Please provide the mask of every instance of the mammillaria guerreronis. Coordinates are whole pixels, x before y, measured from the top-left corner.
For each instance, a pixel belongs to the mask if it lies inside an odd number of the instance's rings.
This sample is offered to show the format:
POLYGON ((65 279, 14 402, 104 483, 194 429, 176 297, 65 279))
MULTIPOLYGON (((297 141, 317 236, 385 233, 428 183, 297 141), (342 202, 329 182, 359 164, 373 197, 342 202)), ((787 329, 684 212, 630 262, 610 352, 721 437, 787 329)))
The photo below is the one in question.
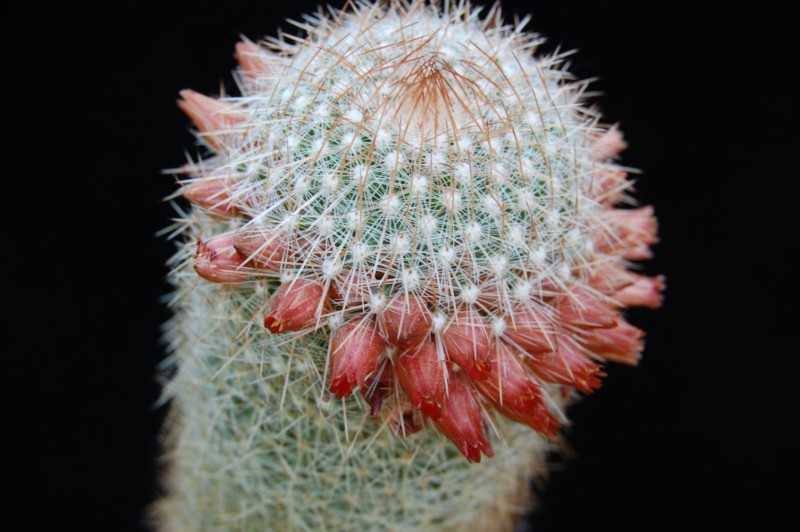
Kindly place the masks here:
POLYGON ((185 89, 178 104, 191 117, 209 154, 180 168, 182 194, 193 206, 175 225, 186 242, 174 259, 175 316, 167 331, 178 371, 165 390, 174 403, 168 429, 172 467, 159 513, 166 528, 262 528, 269 522, 281 529, 363 529, 456 528, 484 520, 488 527, 503 527, 517 511, 510 502, 527 477, 543 467, 541 456, 566 420, 563 408, 577 392, 590 393, 601 385, 605 362, 638 363, 645 333, 624 320, 624 307, 660 305, 664 280, 630 272, 631 262, 648 258, 657 237, 652 207, 633 207, 627 173, 616 161, 625 144, 619 131, 601 124, 597 111, 582 101, 586 85, 562 70, 563 56, 533 57, 541 38, 501 22, 497 7, 485 13, 462 2, 436 7, 415 0, 409 2, 357 3, 347 10, 307 16, 299 25, 307 37, 241 42, 235 47, 241 96, 213 99, 185 89))

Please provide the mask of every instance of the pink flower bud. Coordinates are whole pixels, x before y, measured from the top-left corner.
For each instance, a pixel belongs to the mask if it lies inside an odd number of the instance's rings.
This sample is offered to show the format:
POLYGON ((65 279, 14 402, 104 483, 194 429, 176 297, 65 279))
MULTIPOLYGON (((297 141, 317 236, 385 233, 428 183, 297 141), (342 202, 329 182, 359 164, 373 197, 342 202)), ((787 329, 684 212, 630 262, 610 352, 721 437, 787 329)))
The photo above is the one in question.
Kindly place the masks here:
POLYGON ((432 323, 429 311, 422 301, 416 295, 411 294, 398 296, 386 307, 381 315, 381 323, 388 343, 403 349, 409 349, 423 342, 429 334, 432 323))
POLYGON ((267 271, 276 272, 280 270, 284 256, 284 251, 286 247, 282 234, 275 230, 263 227, 239 234, 234 241, 234 247, 241 258, 246 261, 248 266, 267 271))
POLYGON ((303 330, 315 327, 321 314, 329 310, 329 306, 326 300, 323 287, 318 283, 309 280, 299 279, 284 283, 273 296, 270 311, 265 319, 265 327, 272 333, 303 330))
POLYGON ((630 307, 637 306, 652 308, 657 308, 661 306, 663 298, 662 293, 665 287, 665 279, 663 276, 651 277, 635 274, 636 282, 618 292, 612 297, 621 305, 630 307))
POLYGON ((364 387, 367 377, 377 370, 379 358, 384 350, 385 344, 373 319, 366 319, 349 323, 336 330, 330 342, 330 364, 331 382, 329 388, 339 399, 350 396, 356 386, 364 387))
POLYGON ((619 250, 619 255, 622 259, 629 260, 644 260, 651 259, 653 256, 652 251, 648 245, 644 244, 619 250))
POLYGON ((520 307, 514 310, 507 322, 506 328, 503 334, 503 340, 521 350, 533 354, 546 351, 551 351, 556 347, 553 340, 554 328, 552 322, 542 311, 538 309, 534 302, 520 307))
POLYGON ((606 328, 615 326, 620 314, 608 304, 600 299, 586 288, 577 286, 557 299, 557 305, 562 322, 583 328, 606 328))
POLYGON ((434 420, 434 424, 438 431, 452 441, 461 453, 466 457, 469 462, 481 462, 481 452, 490 458, 494 455, 489 443, 482 420, 481 406, 473 393, 471 384, 462 372, 456 372, 451 377, 448 384, 448 393, 445 400, 441 416, 438 420, 434 420))
POLYGON ((528 426, 542 435, 548 437, 553 438, 557 435, 560 424, 559 420, 550 412, 542 402, 534 412, 523 414, 494 406, 506 417, 517 422, 528 426))
POLYGON ((623 265, 616 261, 612 262, 608 261, 596 265, 592 265, 591 272, 588 281, 588 285, 599 292, 606 295, 613 294, 634 283, 636 279, 633 273, 627 270, 623 265))
POLYGON ((633 248, 654 244, 658 242, 657 229, 658 225, 651 205, 635 209, 607 209, 602 216, 609 226, 606 230, 598 232, 598 238, 596 244, 598 250, 609 254, 620 255, 627 253, 633 248))
POLYGON ((626 187, 627 173, 621 170, 603 168, 596 172, 596 176, 592 179, 591 192, 592 196, 603 206, 610 206, 618 203, 622 198, 626 187))
POLYGON ((559 339, 556 351, 536 355, 525 359, 526 364, 544 381, 571 386, 585 393, 590 393, 601 386, 601 379, 606 374, 600 370, 600 366, 592 361, 588 357, 575 342, 563 334, 559 339))
POLYGON ((194 258, 194 269, 198 275, 207 280, 218 283, 233 283, 247 281, 249 274, 241 269, 243 263, 233 246, 234 237, 233 233, 225 233, 213 237, 205 241, 197 240, 196 250, 194 258))
POLYGON ((643 342, 644 332, 621 319, 615 327, 604 329, 589 329, 582 331, 579 340, 581 344, 594 353, 607 360, 634 366, 638 364, 640 353, 643 348, 643 342))
POLYGON ((436 346, 432 340, 426 340, 415 348, 405 352, 395 359, 395 368, 397 379, 414 407, 433 419, 439 419, 444 401, 446 389, 445 381, 448 377, 449 371, 445 361, 439 359, 436 346))
POLYGON ((200 132, 209 134, 203 136, 210 146, 215 149, 219 149, 223 145, 215 136, 244 121, 245 117, 234 105, 206 96, 189 89, 180 91, 180 95, 183 99, 178 101, 178 105, 193 121, 200 132))
POLYGON ((337 276, 330 285, 331 297, 334 302, 344 308, 356 307, 361 306, 369 301, 370 293, 369 288, 372 284, 371 280, 367 273, 362 271, 347 269, 337 276))
POLYGON ((627 143, 624 141, 622 133, 615 127, 605 132, 597 141, 592 148, 591 156, 593 160, 602 162, 616 156, 627 148, 627 143))
POLYGON ((269 53, 261 48, 256 44, 246 40, 240 42, 235 45, 235 58, 241 67, 243 72, 247 77, 254 78, 260 75, 271 74, 274 70, 274 66, 266 60, 269 53))
POLYGON ((445 350, 450 360, 468 372, 473 379, 480 380, 487 377, 490 370, 488 359, 492 345, 490 333, 491 329, 485 318, 474 312, 466 311, 447 327, 441 335, 445 350))
POLYGON ((544 435, 554 436, 560 423, 550 412, 545 404, 540 388, 532 379, 525 367, 511 350, 501 342, 497 342, 496 348, 490 356, 491 372, 487 380, 472 381, 482 395, 487 398, 500 413, 513 420, 527 425, 544 435))
POLYGON ((230 184, 227 179, 221 178, 213 178, 196 181, 188 185, 184 189, 183 194, 186 199, 192 203, 201 207, 211 216, 218 219, 226 219, 238 216, 240 213, 239 209, 232 203, 230 193, 230 184))

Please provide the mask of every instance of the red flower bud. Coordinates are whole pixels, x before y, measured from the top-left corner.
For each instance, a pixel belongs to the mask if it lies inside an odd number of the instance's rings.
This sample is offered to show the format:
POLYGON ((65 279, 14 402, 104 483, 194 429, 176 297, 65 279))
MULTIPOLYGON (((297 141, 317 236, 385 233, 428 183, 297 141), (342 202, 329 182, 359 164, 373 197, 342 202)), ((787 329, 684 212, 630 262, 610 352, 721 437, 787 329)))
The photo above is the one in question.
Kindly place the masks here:
POLYGON ((585 393, 590 393, 601 386, 601 379, 606 374, 600 370, 600 366, 592 361, 588 357, 572 339, 562 335, 559 339, 557 350, 553 352, 539 354, 525 359, 527 366, 533 370, 543 381, 562 384, 571 386, 585 393))
POLYGON ((550 412, 543 403, 534 412, 523 414, 499 407, 495 403, 495 407, 506 417, 516 422, 526 425, 530 427, 544 436, 553 438, 557 435, 560 424, 557 418, 550 412))
POLYGON ((395 359, 395 367, 396 375, 400 384, 414 407, 433 419, 439 419, 445 398, 446 388, 445 381, 448 377, 449 371, 445 360, 440 360, 434 342, 427 340, 415 348, 405 352, 395 359))
POLYGON ((307 329, 315 327, 321 314, 329 310, 329 306, 324 297, 324 289, 319 283, 302 279, 285 282, 273 296, 270 311, 265 319, 265 326, 271 333, 277 333, 307 329))
MULTIPOLYGON (((607 209, 603 214, 603 218, 610 225, 603 231, 599 231, 596 246, 599 251, 615 255, 626 255, 634 249, 642 246, 646 247, 659 241, 657 234, 657 221, 654 215, 654 210, 652 205, 635 209, 607 209)), ((636 255, 641 255, 643 251, 636 251, 636 255)))
POLYGON ((226 219, 238 216, 240 212, 238 208, 232 203, 230 193, 230 184, 228 180, 223 178, 213 178, 196 181, 188 185, 184 189, 183 194, 186 199, 192 203, 201 207, 211 216, 218 219, 226 219))
POLYGON ((189 89, 180 91, 180 95, 183 99, 178 101, 178 106, 192 119, 200 133, 208 133, 202 136, 212 148, 217 149, 222 147, 221 140, 215 137, 245 120, 245 116, 232 104, 211 98, 189 89))
POLYGON ((500 413, 513 420, 527 425, 543 435, 552 436, 556 434, 559 422, 549 411, 545 404, 540 387, 534 382, 525 367, 511 350, 500 341, 490 357, 491 367, 491 372, 487 380, 473 382, 482 395, 488 399, 500 413))
POLYGON ((246 40, 240 42, 235 45, 235 58, 241 67, 245 75, 252 78, 262 75, 269 74, 274 71, 274 66, 264 58, 268 57, 268 52, 252 42, 246 40))
POLYGON ((429 334, 432 322, 428 309, 418 297, 410 294, 397 297, 385 308, 381 315, 381 324, 386 335, 387 342, 403 349, 413 348, 425 340, 429 334))
POLYGON ((369 287, 373 284, 368 274, 365 272, 357 270, 344 270, 340 275, 336 277, 330 285, 330 297, 337 305, 341 305, 343 308, 356 307, 363 305, 369 301, 370 292, 369 287))
POLYGON ((232 283, 246 281, 250 275, 241 269, 243 262, 237 254, 233 246, 234 236, 231 232, 225 234, 217 235, 205 241, 198 239, 194 260, 194 269, 198 275, 207 280, 218 283, 232 283))
POLYGON ((492 344, 490 333, 491 329, 485 318, 474 312, 467 311, 448 326, 441 336, 445 351, 452 362, 457 364, 469 373, 470 377, 477 380, 487 378, 490 369, 488 360, 492 344))
POLYGON ((635 274, 636 282, 618 292, 612 297, 621 305, 630 307, 637 306, 652 308, 658 308, 662 303, 663 298, 662 293, 665 287, 665 279, 663 276, 651 277, 635 274))
POLYGON ((601 293, 606 295, 613 294, 634 283, 636 279, 633 273, 629 271, 621 264, 615 260, 603 262, 599 264, 592 265, 588 285, 601 293))
POLYGON ((610 206, 616 204, 621 200, 626 188, 627 173, 621 170, 615 170, 606 168, 602 168, 597 173, 592 182, 590 191, 593 197, 603 206, 610 206))
POLYGON ((441 416, 438 420, 434 420, 434 424, 438 431, 452 441, 469 462, 481 462, 481 452, 490 458, 494 455, 487 438, 482 421, 481 407, 476 397, 474 396, 470 382, 462 372, 456 372, 451 377, 448 383, 448 393, 445 400, 441 416))
POLYGON ((547 351, 551 351, 556 347, 553 339, 554 329, 551 320, 533 303, 515 309, 507 321, 503 336, 503 340, 524 351, 532 354, 547 351))
POLYGON ((558 299, 556 305, 560 313, 560 317, 563 322, 582 328, 607 328, 615 325, 619 316, 618 312, 609 305, 587 289, 577 285, 558 299))
POLYGON ((591 157, 593 160, 601 162, 616 156, 627 148, 627 143, 624 141, 622 133, 615 127, 605 132, 596 142, 592 148, 591 157))
POLYGON ((619 255, 622 259, 629 260, 645 260, 650 259, 654 256, 648 244, 642 244, 635 246, 626 248, 619 250, 619 255))
POLYGON ((356 386, 363 388, 369 375, 376 371, 379 359, 384 350, 385 345, 373 319, 366 319, 349 323, 341 327, 334 333, 330 343, 330 364, 331 382, 329 388, 339 399, 351 395, 356 386))
POLYGON ((579 340, 581 344, 591 351, 605 359, 634 366, 638 364, 640 353, 643 348, 643 342, 644 332, 621 319, 615 327, 604 329, 589 329, 582 331, 579 340))
POLYGON ((249 266, 268 271, 275 272, 280 269, 284 257, 285 243, 282 234, 272 229, 263 227, 237 235, 234 246, 238 254, 249 266))

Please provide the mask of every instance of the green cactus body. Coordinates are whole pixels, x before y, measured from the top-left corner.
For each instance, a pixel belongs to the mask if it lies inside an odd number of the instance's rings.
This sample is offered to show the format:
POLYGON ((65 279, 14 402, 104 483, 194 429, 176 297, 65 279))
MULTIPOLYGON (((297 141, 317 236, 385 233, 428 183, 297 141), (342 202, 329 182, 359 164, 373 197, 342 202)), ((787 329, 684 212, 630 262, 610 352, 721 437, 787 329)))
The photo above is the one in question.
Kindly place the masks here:
POLYGON ((643 335, 621 317, 624 306, 658 306, 664 281, 628 272, 628 261, 646 258, 656 238, 651 208, 617 209, 613 205, 628 198, 626 174, 612 160, 625 144, 581 101, 585 86, 560 69, 561 57, 534 58, 539 37, 502 24, 496 8, 483 17, 465 3, 440 8, 414 1, 354 5, 349 11, 305 17, 306 39, 238 44, 240 96, 216 101, 185 90, 181 106, 194 120, 211 156, 182 167, 183 194, 194 206, 174 227, 184 243, 173 259, 174 317, 166 329, 174 372, 164 390, 172 405, 165 438, 170 466, 155 514, 164 530, 507 530, 528 504, 526 483, 545 470, 544 454, 553 447, 564 409, 577 391, 590 392, 599 386, 603 361, 637 363, 643 335))

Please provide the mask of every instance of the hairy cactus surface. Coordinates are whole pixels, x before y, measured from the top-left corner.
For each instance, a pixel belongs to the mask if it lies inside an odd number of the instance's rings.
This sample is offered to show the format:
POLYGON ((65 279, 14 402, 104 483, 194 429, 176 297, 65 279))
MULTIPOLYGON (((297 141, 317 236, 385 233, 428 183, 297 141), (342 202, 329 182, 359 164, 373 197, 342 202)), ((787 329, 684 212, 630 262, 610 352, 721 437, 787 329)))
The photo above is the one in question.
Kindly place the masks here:
POLYGON ((564 55, 533 56, 541 38, 522 30, 527 21, 505 26, 496 7, 484 12, 465 3, 446 3, 443 7, 414 0, 357 4, 308 16, 299 24, 306 37, 239 42, 235 49, 240 96, 214 99, 186 89, 178 105, 192 118, 207 155, 180 167, 181 194, 193 205, 172 228, 182 243, 172 262, 174 319, 167 326, 173 372, 164 392, 172 404, 166 434, 169 463, 165 495, 154 511, 164 530, 393 530, 508 529, 527 503, 526 482, 545 467, 543 454, 554 446, 571 399, 600 387, 607 361, 636 365, 643 345, 643 332, 623 319, 625 306, 659 306, 664 279, 630 272, 631 261, 646 259, 658 237, 651 207, 634 207, 626 172, 615 160, 625 144, 619 131, 602 124, 596 111, 582 100, 587 84, 573 79, 562 67, 564 55))

